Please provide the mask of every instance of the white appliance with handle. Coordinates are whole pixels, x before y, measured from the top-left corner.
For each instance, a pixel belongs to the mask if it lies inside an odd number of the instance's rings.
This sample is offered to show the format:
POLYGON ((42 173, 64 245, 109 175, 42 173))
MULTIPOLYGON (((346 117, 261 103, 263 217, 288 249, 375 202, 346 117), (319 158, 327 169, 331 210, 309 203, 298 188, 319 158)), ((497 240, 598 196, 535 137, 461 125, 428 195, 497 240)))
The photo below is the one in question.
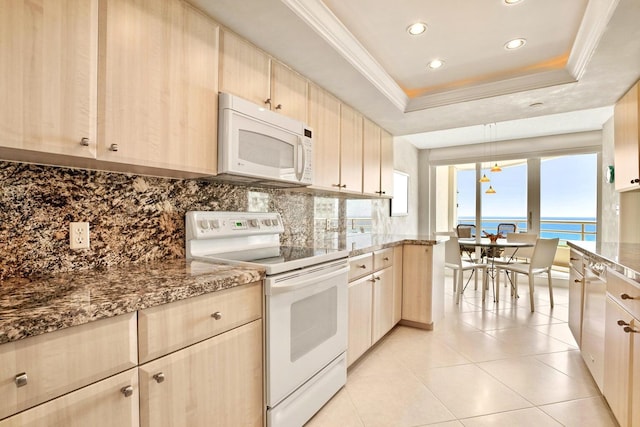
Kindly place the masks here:
POLYGON ((186 216, 186 255, 190 259, 255 266, 265 268, 267 276, 265 280, 265 405, 267 426, 302 426, 346 383, 346 375, 348 271, 347 250, 338 250, 280 246, 279 236, 284 230, 281 217, 275 213, 217 212, 188 212, 186 216))
POLYGON ((228 93, 219 93, 218 174, 214 179, 224 179, 241 183, 253 183, 275 187, 290 187, 311 185, 313 170, 313 131, 303 123, 270 110, 228 93))

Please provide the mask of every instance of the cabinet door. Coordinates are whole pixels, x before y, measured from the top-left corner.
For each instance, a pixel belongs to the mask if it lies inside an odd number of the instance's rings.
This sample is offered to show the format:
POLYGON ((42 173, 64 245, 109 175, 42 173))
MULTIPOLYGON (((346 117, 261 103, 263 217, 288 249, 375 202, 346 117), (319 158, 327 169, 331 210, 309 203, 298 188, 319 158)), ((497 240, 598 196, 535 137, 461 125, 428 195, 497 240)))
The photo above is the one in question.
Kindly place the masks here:
POLYGON ((376 124, 365 118, 363 122, 363 192, 367 194, 376 195, 381 195, 380 184, 380 164, 381 160, 380 139, 380 129, 376 124))
POLYGON ((35 407, 31 409, 0 421, 0 427, 31 427, 50 426, 85 427, 138 426, 138 404, 139 394, 137 369, 131 369, 35 407), (131 394, 125 395, 123 389, 129 389, 131 394))
POLYGON ((292 118, 307 123, 307 80, 297 73, 277 61, 272 60, 271 67, 271 109, 292 118))
POLYGON ((372 290, 372 279, 370 275, 349 283, 348 293, 348 303, 349 307, 348 314, 348 340, 347 363, 349 366, 359 358, 372 344, 372 301, 373 297, 372 290))
MULTIPOLYGON (((572 262, 569 271, 569 281, 568 285, 569 289, 569 303, 568 324, 574 338, 579 346, 581 345, 582 314, 582 310, 584 302, 584 296, 583 292, 584 288, 584 282, 583 275, 575 269, 572 262)), ((572 260, 574 257, 572 249, 571 256, 572 260)))
POLYGON ((372 343, 376 342, 386 334, 394 325, 393 319, 394 305, 394 285, 393 281, 394 277, 393 272, 395 267, 389 267, 373 273, 374 282, 373 283, 373 316, 372 339, 372 343))
POLYGON ((96 92, 97 70, 97 11, 97 0, 5 1, 0 2, 0 66, 2 77, 0 81, 0 145, 4 147, 75 156, 95 157, 96 92), (80 145, 82 138, 88 138, 89 146, 80 145))
POLYGON ((140 425, 145 427, 212 426, 263 426, 262 369, 262 320, 257 320, 253 322, 140 366, 139 370, 140 384, 140 425))
POLYGON ((340 169, 340 178, 341 190, 362 193, 362 149, 363 119, 361 115, 352 108, 346 105, 342 104, 341 108, 340 169))
POLYGON ((614 118, 615 160, 615 187, 617 191, 631 190, 639 188, 640 184, 637 180, 640 176, 640 142, 639 135, 640 131, 638 122, 640 113, 638 98, 638 93, 640 90, 640 83, 636 83, 615 105, 614 118))
POLYGON ((430 320, 429 310, 431 293, 430 274, 431 265, 430 261, 430 247, 417 245, 405 245, 403 253, 403 308, 402 306, 403 319, 427 324, 430 320))
POLYGON ((398 323, 402 316, 402 305, 403 283, 403 246, 402 245, 394 247, 393 258, 393 264, 395 267, 393 271, 394 290, 393 295, 394 295, 393 322, 394 325, 398 323))
POLYGON ((106 0, 100 3, 101 36, 99 82, 99 140, 98 159, 110 162, 202 174, 215 174, 217 169, 217 112, 218 26, 206 16, 180 0, 157 1, 153 0, 106 0))
POLYGON ((403 294, 402 319, 428 327, 432 324, 433 320, 432 303, 433 294, 432 271, 432 247, 420 245, 404 245, 403 256, 403 294))
POLYGON ((621 426, 628 426, 630 418, 630 389, 631 341, 630 334, 624 331, 624 325, 618 325, 619 320, 630 325, 632 320, 631 316, 609 297, 606 297, 606 306, 605 343, 604 366, 604 376, 603 393, 613 413, 621 426))
POLYGON ((338 188, 340 180, 340 164, 339 160, 340 150, 340 102, 326 91, 310 83, 309 87, 308 122, 313 131, 313 148, 314 152, 313 175, 313 186, 331 189, 338 188))
POLYGON ((394 150, 393 139, 392 135, 382 129, 381 132, 381 155, 380 178, 380 190, 382 196, 391 197, 393 196, 393 188, 394 150))
POLYGON ((226 31, 221 31, 220 73, 219 90, 242 97, 259 105, 263 105, 270 96, 270 63, 269 58, 265 53, 233 33, 226 31))
POLYGON ((640 337, 637 335, 640 330, 640 322, 635 317, 632 326, 635 332, 632 340, 633 344, 632 355, 632 366, 631 368, 633 373, 631 389, 631 426, 640 426, 640 337))

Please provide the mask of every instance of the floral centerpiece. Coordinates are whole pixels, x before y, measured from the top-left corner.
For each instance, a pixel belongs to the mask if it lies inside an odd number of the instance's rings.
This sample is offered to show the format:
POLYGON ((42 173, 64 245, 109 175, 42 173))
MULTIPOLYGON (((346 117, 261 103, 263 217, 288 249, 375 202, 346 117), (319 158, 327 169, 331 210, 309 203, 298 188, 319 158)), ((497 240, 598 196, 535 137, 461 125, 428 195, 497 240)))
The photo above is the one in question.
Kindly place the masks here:
POLYGON ((485 237, 490 238, 488 239, 492 242, 490 243, 494 243, 500 238, 504 238, 505 236, 501 233, 494 234, 488 233, 485 231, 483 231, 485 237))

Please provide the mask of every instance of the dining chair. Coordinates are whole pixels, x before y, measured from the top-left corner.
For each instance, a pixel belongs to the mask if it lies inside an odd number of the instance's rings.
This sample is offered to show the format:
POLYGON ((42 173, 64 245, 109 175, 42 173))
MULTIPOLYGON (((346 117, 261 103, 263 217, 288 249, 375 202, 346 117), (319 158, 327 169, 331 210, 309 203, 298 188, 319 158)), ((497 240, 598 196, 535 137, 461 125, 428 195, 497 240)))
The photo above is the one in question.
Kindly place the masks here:
POLYGON ((457 237, 453 236, 445 243, 445 267, 453 270, 453 289, 456 295, 456 304, 459 303, 461 295, 475 273, 475 287, 477 290, 478 278, 478 271, 482 270, 482 297, 484 301, 486 286, 486 264, 467 261, 463 260, 460 251, 459 241, 457 237), (463 275, 464 271, 472 271, 471 276, 463 286, 463 275))
POLYGON ((514 223, 499 223, 497 227, 497 234, 501 234, 506 237, 507 236, 512 233, 515 233, 517 230, 517 225, 514 223))
POLYGON ((456 233, 458 238, 470 238, 475 237, 476 232, 475 225, 473 224, 458 224, 456 227, 456 233))
POLYGON ((546 273, 548 278, 548 283, 551 307, 554 307, 551 270, 557 249, 559 238, 553 238, 549 239, 543 238, 538 238, 534 247, 530 262, 524 263, 497 264, 496 285, 496 300, 499 300, 499 284, 500 270, 514 273, 513 282, 515 295, 517 298, 517 280, 518 274, 523 274, 528 275, 531 312, 534 312, 534 276, 541 274, 546 273))

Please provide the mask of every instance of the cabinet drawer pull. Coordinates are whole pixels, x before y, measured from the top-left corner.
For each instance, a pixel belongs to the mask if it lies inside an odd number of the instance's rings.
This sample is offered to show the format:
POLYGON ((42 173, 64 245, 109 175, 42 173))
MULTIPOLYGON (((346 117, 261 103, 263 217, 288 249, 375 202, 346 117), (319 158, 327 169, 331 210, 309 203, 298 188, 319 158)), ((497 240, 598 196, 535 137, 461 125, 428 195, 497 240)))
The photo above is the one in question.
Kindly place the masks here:
POLYGON ((570 261, 577 261, 580 259, 578 258, 570 258, 570 261))
POLYGON ((332 184, 333 187, 342 188, 346 188, 347 185, 345 183, 344 185, 338 184, 332 184))
POLYGON ((389 261, 389 258, 388 257, 384 257, 383 260, 385 261, 389 261))
POLYGON ((276 105, 275 110, 280 110, 282 109, 282 105, 281 104, 277 104, 277 107, 276 105))
POLYGON ((85 137, 83 137, 80 142, 81 145, 84 146, 89 146, 89 142, 90 142, 89 138, 85 137))
POLYGON ((636 298, 629 295, 625 293, 624 293, 620 295, 621 299, 626 300, 632 300, 636 299, 636 298))
POLYGON ((211 317, 215 319, 216 320, 220 320, 222 317, 222 313, 218 311, 211 314, 211 317))
POLYGON ((267 98, 264 102, 265 105, 267 105, 271 106, 271 99, 269 98, 267 98))
POLYGON ((628 326, 625 326, 623 329, 625 333, 637 333, 640 331, 637 331, 632 328, 628 326))
POLYGON ((369 281, 374 282, 376 281, 376 278, 374 277, 370 279, 369 280, 369 281))
POLYGON ((152 378, 159 384, 165 381, 165 377, 164 373, 160 372, 152 376, 152 378))
POLYGON ((27 374, 24 372, 23 372, 16 375, 14 380, 17 387, 21 387, 27 385, 28 379, 27 374))
POLYGON ((125 397, 129 397, 132 396, 133 392, 133 386, 132 388, 131 384, 120 389, 120 391, 125 397))
POLYGON ((358 265, 357 268, 365 269, 368 267, 364 264, 362 265, 358 265))
POLYGON ((574 279, 574 283, 580 283, 583 281, 580 279, 574 279))
POLYGON ((623 320, 618 320, 617 323, 620 326, 627 326, 630 324, 628 323, 623 320))
POLYGON ((110 151, 117 152, 118 150, 118 144, 111 144, 109 148, 110 151))

